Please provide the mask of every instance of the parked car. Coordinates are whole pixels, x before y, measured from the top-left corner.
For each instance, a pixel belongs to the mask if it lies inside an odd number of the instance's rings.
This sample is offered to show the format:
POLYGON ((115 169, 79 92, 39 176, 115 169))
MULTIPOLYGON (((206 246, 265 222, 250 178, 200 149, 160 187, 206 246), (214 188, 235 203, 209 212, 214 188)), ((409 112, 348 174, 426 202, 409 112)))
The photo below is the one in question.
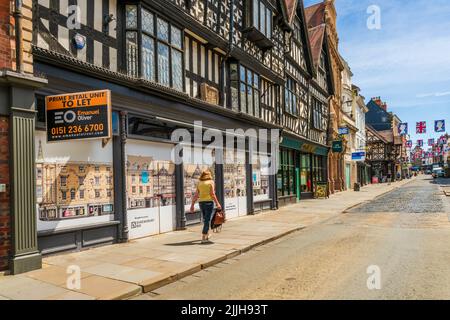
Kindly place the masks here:
POLYGON ((436 178, 445 177, 445 172, 443 168, 434 168, 433 171, 432 175, 436 180, 436 178))
POLYGON ((432 170, 428 169, 425 171, 425 174, 430 175, 432 175, 433 171, 432 173, 432 170))

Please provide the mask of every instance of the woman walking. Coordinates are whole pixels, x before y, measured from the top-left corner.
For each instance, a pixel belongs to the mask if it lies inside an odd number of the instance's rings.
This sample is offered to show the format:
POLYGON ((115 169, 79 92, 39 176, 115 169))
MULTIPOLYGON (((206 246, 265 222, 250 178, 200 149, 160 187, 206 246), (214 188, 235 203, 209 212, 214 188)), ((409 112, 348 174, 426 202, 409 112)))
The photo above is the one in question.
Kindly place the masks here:
POLYGON ((209 235, 210 225, 213 214, 214 208, 214 203, 219 210, 222 208, 219 202, 215 193, 215 188, 214 183, 211 172, 208 169, 201 174, 191 206, 190 211, 192 213, 194 213, 194 206, 197 201, 199 201, 200 209, 202 213, 204 226, 202 232, 202 244, 208 241, 210 236, 209 235))

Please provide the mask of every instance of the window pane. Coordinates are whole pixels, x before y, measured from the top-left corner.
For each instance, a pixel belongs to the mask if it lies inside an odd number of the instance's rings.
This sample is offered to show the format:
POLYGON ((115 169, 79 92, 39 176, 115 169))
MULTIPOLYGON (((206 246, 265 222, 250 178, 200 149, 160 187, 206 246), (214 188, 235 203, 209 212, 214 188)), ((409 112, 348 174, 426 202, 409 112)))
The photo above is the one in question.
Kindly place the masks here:
POLYGON ((240 80, 244 82, 246 81, 246 72, 245 68, 241 66, 240 69, 240 80))
POLYGON ((127 32, 126 35, 126 47, 127 65, 127 69, 128 75, 135 77, 139 76, 138 75, 138 55, 137 36, 137 32, 127 32))
POLYGON ((249 86, 247 87, 248 103, 248 114, 253 115, 254 115, 253 110, 253 91, 251 86, 249 86))
POLYGON ((270 38, 271 38, 272 32, 272 13, 270 9, 268 7, 266 10, 267 32, 267 37, 270 38))
POLYGON ((247 79, 246 81, 248 85, 252 85, 253 83, 253 75, 252 71, 248 70, 247 71, 247 79))
POLYGON ((166 44, 158 43, 158 82, 163 85, 169 86, 170 85, 169 76, 169 48, 166 44))
POLYGON ((159 18, 157 20, 157 34, 158 38, 162 40, 167 41, 169 40, 169 36, 168 23, 165 21, 159 18))
POLYGON ((137 6, 133 5, 127 5, 126 8, 126 28, 129 29, 136 29, 137 27, 137 6))
POLYGON ((290 92, 287 88, 285 91, 285 105, 286 103, 285 107, 288 112, 291 112, 291 107, 290 92))
POLYGON ((143 77, 148 80, 154 81, 155 60, 155 56, 154 41, 151 37, 144 35, 143 35, 142 39, 143 43, 142 48, 142 59, 143 77))
POLYGON ((171 44, 176 47, 180 49, 182 48, 181 30, 177 28, 172 26, 171 29, 171 44))
POLYGON ((241 112, 246 113, 247 113, 246 95, 246 85, 243 83, 241 83, 240 88, 241 107, 241 112))
POLYGON ((176 50, 172 50, 172 78, 173 88, 174 88, 180 91, 183 91, 182 70, 182 53, 176 50))
POLYGON ((262 3, 260 3, 260 31, 264 34, 266 34, 265 20, 265 16, 266 8, 264 4, 262 3))
POLYGON ((253 0, 253 26, 259 29, 259 0, 253 0))
POLYGON ((231 98, 232 110, 237 111, 239 111, 239 104, 238 95, 239 97, 238 90, 238 82, 236 81, 232 81, 231 84, 231 98))
POLYGON ((144 9, 143 8, 142 15, 142 27, 143 31, 148 33, 152 35, 154 34, 154 18, 153 14, 148 11, 144 9))
POLYGON ((256 117, 260 117, 260 98, 259 94, 260 95, 259 91, 254 90, 254 109, 255 110, 254 114, 256 117))
POLYGON ((255 72, 254 77, 254 81, 253 86, 257 89, 259 89, 259 77, 255 72))

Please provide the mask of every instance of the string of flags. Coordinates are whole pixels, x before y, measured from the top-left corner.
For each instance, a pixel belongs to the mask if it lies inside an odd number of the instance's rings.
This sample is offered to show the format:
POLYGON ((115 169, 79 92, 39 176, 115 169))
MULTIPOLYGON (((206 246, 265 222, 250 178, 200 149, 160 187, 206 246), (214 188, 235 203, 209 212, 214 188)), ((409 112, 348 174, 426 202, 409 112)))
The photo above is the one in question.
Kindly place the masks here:
MULTIPOLYGON (((444 133, 446 130, 446 125, 445 120, 436 120, 434 124, 434 131, 437 133, 444 133)), ((416 123, 416 134, 426 134, 427 132, 427 125, 426 121, 421 121, 416 123)), ((398 127, 398 133, 401 135, 408 135, 409 131, 408 123, 400 123, 398 127)))

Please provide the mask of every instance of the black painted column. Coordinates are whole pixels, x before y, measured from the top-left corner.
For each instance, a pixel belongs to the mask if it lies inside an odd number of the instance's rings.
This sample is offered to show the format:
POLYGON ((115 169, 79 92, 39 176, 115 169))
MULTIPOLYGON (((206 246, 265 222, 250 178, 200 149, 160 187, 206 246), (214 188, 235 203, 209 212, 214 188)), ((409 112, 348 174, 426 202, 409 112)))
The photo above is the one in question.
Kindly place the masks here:
POLYGON ((247 210, 247 214, 252 215, 254 214, 254 205, 253 184, 253 168, 252 163, 254 154, 253 156, 252 152, 253 148, 251 146, 249 140, 247 140, 246 145, 246 158, 245 162, 246 176, 246 188, 247 210))
POLYGON ((225 210, 225 204, 224 183, 224 166, 223 168, 224 160, 224 153, 223 149, 219 149, 221 150, 216 150, 215 157, 216 157, 215 168, 215 179, 216 191, 216 195, 223 209, 225 210))
POLYGON ((175 169, 176 203, 176 230, 185 230, 187 221, 184 202, 185 203, 184 180, 184 167, 183 163, 175 164, 175 169))
POLYGON ((115 189, 116 195, 115 199, 116 207, 116 211, 119 215, 120 222, 119 237, 120 242, 127 242, 129 239, 129 234, 127 214, 127 205, 126 182, 126 176, 127 172, 126 165, 126 153, 127 131, 127 112, 121 111, 119 114, 119 123, 120 133, 119 137, 114 137, 117 144, 117 156, 116 154, 116 150, 114 150, 115 160, 114 158, 115 182, 115 189))
POLYGON ((274 210, 278 210, 279 208, 279 204, 277 188, 277 173, 280 159, 279 158, 279 150, 272 150, 272 144, 269 144, 268 150, 270 150, 271 160, 271 166, 275 166, 275 168, 272 168, 271 173, 272 173, 269 177, 269 193, 270 197, 272 200, 271 205, 271 209, 274 210))

